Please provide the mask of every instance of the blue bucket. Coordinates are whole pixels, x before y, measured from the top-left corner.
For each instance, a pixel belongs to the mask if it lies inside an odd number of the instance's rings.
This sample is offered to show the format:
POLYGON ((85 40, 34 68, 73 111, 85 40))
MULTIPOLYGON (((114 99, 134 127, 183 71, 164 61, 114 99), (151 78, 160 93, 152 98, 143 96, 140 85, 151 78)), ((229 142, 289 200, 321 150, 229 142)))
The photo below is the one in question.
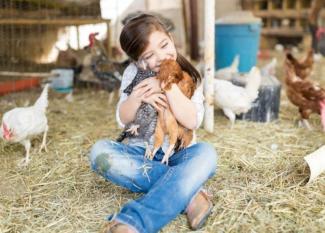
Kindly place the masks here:
POLYGON ((256 65, 257 61, 257 55, 259 46, 261 26, 261 22, 255 19, 255 22, 251 22, 243 23, 242 22, 236 23, 232 22, 228 23, 224 21, 222 22, 217 22, 215 25, 215 66, 216 70, 232 65, 231 64, 236 55, 239 55, 240 59, 239 68, 239 72, 249 72, 252 67, 256 65))
POLYGON ((73 87, 73 81, 74 71, 71 69, 55 69, 50 72, 52 73, 54 77, 52 80, 51 87, 58 92, 63 93, 69 93, 72 91, 73 87))

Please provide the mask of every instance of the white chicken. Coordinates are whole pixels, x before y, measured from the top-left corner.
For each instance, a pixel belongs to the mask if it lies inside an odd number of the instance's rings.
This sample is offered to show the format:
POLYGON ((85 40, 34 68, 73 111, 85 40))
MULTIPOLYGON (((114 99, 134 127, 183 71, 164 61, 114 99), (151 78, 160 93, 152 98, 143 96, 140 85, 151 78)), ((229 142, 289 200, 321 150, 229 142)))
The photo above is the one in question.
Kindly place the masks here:
POLYGON ((6 141, 12 143, 18 142, 25 146, 26 153, 25 157, 19 164, 19 166, 25 166, 29 163, 30 157, 31 138, 43 132, 43 138, 41 146, 39 152, 44 148, 47 152, 46 142, 46 138, 48 130, 48 126, 46 114, 46 110, 48 105, 48 92, 49 84, 46 84, 40 96, 37 100, 33 106, 27 107, 21 107, 15 108, 5 113, 3 116, 2 122, 0 130, 0 136, 6 141))
POLYGON ((264 77, 275 76, 277 63, 277 59, 275 58, 273 58, 270 62, 263 67, 261 69, 261 75, 264 77))
POLYGON ((229 67, 227 67, 220 69, 215 72, 215 78, 225 80, 231 80, 233 75, 238 73, 239 72, 238 68, 240 60, 240 56, 238 55, 236 55, 232 63, 229 67))
POLYGON ((247 113, 251 108, 253 103, 258 96, 258 91, 261 81, 261 76, 260 71, 257 67, 253 67, 247 75, 247 83, 245 87, 237 86, 229 81, 224 80, 214 79, 214 96, 215 104, 221 108, 226 116, 228 117, 231 122, 231 128, 235 122, 236 114, 247 113))

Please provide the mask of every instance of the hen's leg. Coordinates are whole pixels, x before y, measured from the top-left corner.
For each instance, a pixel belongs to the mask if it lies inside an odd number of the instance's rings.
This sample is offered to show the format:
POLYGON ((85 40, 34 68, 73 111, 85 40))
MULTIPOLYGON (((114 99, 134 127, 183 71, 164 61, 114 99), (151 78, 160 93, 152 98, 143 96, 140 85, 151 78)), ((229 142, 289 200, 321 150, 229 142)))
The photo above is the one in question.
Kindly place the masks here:
POLYGON ((311 113, 312 112, 308 109, 304 110, 303 109, 299 109, 299 111, 301 115, 302 119, 301 121, 301 125, 309 130, 312 130, 313 129, 309 123, 308 121, 309 117, 309 116, 311 113))
POLYGON ((46 126, 46 128, 44 132, 41 146, 39 150, 39 154, 44 148, 47 153, 48 151, 46 144, 46 139, 48 130, 48 126, 46 126))
POLYGON ((153 159, 153 158, 163 143, 164 136, 164 132, 162 127, 161 125, 160 118, 157 122, 154 136, 154 147, 152 155, 153 156, 149 159, 153 159))
POLYGON ((169 147, 166 152, 161 162, 163 163, 167 163, 165 164, 168 165, 168 160, 174 148, 177 141, 178 135, 178 126, 177 122, 175 118, 170 111, 166 119, 167 120, 166 123, 169 139, 169 147))
POLYGON ((228 117, 231 122, 231 129, 233 128, 235 121, 236 117, 235 113, 230 110, 231 109, 223 109, 224 114, 228 117))
POLYGON ((145 157, 152 160, 153 156, 151 155, 153 154, 151 150, 148 142, 144 142, 144 143, 146 147, 145 153, 145 157))
POLYGON ((23 140, 25 141, 20 142, 24 145, 26 153, 25 158, 18 163, 18 166, 21 167, 27 166, 30 160, 30 150, 31 144, 30 140, 23 140))
MULTIPOLYGON (((146 130, 145 134, 144 135, 144 139, 146 143, 146 150, 145 157, 152 160, 154 156, 152 148, 150 147, 148 142, 150 141, 150 137, 155 133, 155 129, 157 125, 157 116, 155 112, 151 112, 154 113, 151 118, 154 120, 150 121, 148 125, 146 125, 144 129, 146 130)), ((154 108, 153 111, 155 111, 154 108)))
POLYGON ((321 117, 321 121, 323 129, 324 132, 325 130, 325 100, 322 100, 320 103, 320 109, 321 117))
POLYGON ((303 126, 309 130, 312 130, 313 128, 309 123, 307 119, 302 119, 301 123, 302 123, 303 126))
POLYGON ((109 107, 112 103, 113 102, 115 93, 114 92, 111 92, 109 93, 108 102, 109 107))

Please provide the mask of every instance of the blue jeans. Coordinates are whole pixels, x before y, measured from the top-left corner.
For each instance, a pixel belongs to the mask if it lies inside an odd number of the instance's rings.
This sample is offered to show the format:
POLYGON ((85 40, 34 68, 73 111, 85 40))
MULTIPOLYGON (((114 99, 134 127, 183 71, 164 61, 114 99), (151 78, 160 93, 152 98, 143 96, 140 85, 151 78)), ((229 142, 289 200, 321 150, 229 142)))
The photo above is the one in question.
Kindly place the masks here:
POLYGON ((119 143, 109 140, 100 140, 93 145, 90 154, 90 160, 92 169, 107 180, 124 187, 133 192, 141 192, 146 193, 138 199, 125 204, 118 214, 111 215, 108 219, 113 220, 129 225, 140 233, 149 233, 158 232, 163 226, 167 224, 185 210, 187 206, 208 179, 213 176, 216 170, 217 160, 217 156, 214 147, 206 143, 198 143, 173 154, 169 159, 169 166, 165 165, 160 162, 163 158, 164 152, 160 149, 155 156, 153 160, 149 160, 144 157, 146 148, 119 143))

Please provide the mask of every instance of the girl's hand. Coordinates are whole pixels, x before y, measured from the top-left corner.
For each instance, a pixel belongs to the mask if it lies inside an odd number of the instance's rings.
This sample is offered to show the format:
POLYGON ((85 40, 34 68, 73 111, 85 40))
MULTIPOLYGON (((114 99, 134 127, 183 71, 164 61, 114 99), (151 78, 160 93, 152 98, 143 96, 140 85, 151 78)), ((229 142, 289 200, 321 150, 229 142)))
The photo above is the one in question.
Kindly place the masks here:
POLYGON ((161 93, 154 93, 147 97, 144 97, 142 101, 151 105, 155 108, 158 112, 163 110, 163 109, 168 107, 168 101, 166 95, 161 93))
POLYGON ((141 84, 138 84, 133 90, 129 96, 128 98, 132 99, 135 102, 139 104, 141 104, 141 103, 145 97, 146 93, 150 90, 149 89, 147 86, 137 87, 141 84))
POLYGON ((140 88, 145 88, 147 89, 146 93, 147 92, 145 97, 147 97, 155 93, 161 93, 162 91, 160 87, 160 82, 158 81, 156 77, 152 77, 148 78, 139 83, 134 89, 135 90, 142 89, 140 88))
POLYGON ((163 107, 164 108, 167 108, 168 104, 167 103, 167 98, 164 94, 160 93, 156 93, 150 94, 152 90, 149 85, 138 86, 141 84, 138 84, 133 90, 129 97, 130 98, 131 98, 136 102, 140 104, 142 102, 144 102, 152 105, 157 111, 161 111, 163 107))

